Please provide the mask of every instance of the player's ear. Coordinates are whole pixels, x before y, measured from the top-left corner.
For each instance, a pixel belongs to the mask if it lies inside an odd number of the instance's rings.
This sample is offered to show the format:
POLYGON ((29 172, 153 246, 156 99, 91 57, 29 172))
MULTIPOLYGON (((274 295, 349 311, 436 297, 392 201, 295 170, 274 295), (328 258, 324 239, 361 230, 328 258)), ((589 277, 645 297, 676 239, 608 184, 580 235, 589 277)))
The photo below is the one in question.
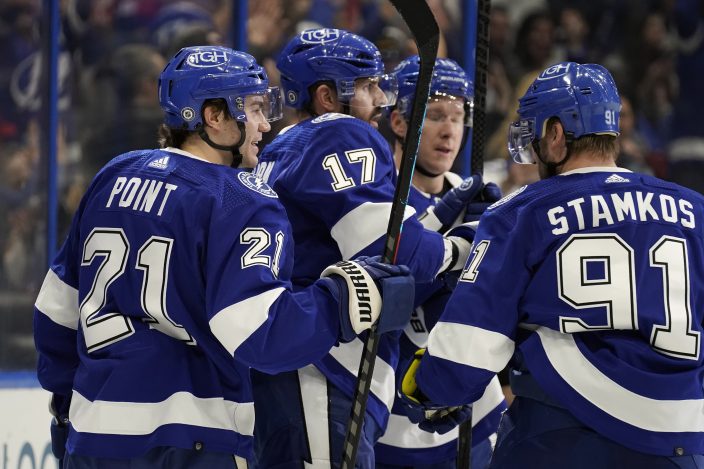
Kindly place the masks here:
POLYGON ((547 145, 557 154, 564 154, 566 151, 566 139, 563 125, 562 124, 559 119, 551 119, 548 125, 547 132, 547 145))
POLYGON ((223 110, 215 106, 210 105, 206 105, 203 109, 203 122, 206 127, 219 127, 224 120, 225 116, 223 110))
POLYGON ((559 119, 555 118, 551 118, 547 125, 546 131, 546 135, 549 143, 564 141, 565 137, 564 128, 562 124, 559 119))
POLYGON ((389 118, 390 127, 396 137, 397 137, 401 140, 405 139, 408 128, 408 124, 401 113, 397 110, 393 110, 390 115, 389 118))
POLYGON ((336 112, 338 109, 337 93, 332 87, 327 84, 322 84, 315 89, 314 98, 319 105, 322 111, 320 114, 331 112, 336 112))

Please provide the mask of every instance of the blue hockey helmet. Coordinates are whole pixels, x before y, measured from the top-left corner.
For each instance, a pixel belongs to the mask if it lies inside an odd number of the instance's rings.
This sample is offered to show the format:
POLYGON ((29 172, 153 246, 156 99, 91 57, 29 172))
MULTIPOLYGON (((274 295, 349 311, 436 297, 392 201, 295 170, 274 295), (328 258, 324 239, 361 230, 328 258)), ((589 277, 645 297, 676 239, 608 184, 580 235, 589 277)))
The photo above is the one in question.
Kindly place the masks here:
POLYGON ((282 106, 278 87, 270 88, 266 72, 251 55, 220 46, 195 46, 181 49, 168 63, 159 78, 159 96, 160 104, 165 114, 165 122, 168 127, 195 130, 202 125, 201 107, 207 99, 221 98, 226 101, 230 115, 239 122, 246 122, 245 103, 247 97, 257 95, 263 98, 262 111, 268 122, 280 119, 282 115, 282 106))
POLYGON ((568 139, 573 140, 588 134, 619 136, 620 132, 619 127, 620 98, 614 80, 606 68, 597 64, 580 64, 572 62, 563 62, 548 67, 535 79, 519 102, 519 120, 511 124, 509 128, 508 145, 509 151, 514 160, 519 163, 533 163, 537 161, 532 143, 539 141, 545 133, 547 121, 552 117, 559 117, 568 139))
POLYGON ((286 105, 298 109, 304 109, 311 101, 309 90, 311 86, 319 82, 330 81, 335 83, 338 98, 340 102, 348 102, 355 92, 354 81, 360 78, 377 78, 383 82, 378 85, 385 91, 388 106, 395 104, 397 90, 389 76, 384 74, 384 66, 380 52, 374 44, 361 36, 340 29, 321 28, 304 31, 290 40, 281 53, 277 62, 277 67, 281 73, 281 80, 286 105))
MULTIPOLYGON (((465 126, 471 126, 472 122, 473 96, 473 83, 463 69, 455 61, 445 58, 437 58, 434 65, 430 87, 429 101, 440 98, 462 99, 465 110, 465 126)), ((420 67, 420 59, 417 54, 404 60, 398 64, 392 73, 398 83, 398 96, 396 108, 404 117, 406 121, 410 120, 413 102, 413 98, 417 85, 420 67)))

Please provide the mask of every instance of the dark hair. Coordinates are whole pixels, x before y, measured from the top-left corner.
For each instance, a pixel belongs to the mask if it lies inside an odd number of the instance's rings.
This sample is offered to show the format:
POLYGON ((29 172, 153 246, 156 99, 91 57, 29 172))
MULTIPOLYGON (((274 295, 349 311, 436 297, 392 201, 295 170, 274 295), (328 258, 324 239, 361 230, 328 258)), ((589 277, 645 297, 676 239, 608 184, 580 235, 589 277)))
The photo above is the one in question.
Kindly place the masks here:
MULTIPOLYGON (((162 123, 159 128, 158 132, 159 136, 158 141, 161 148, 172 147, 177 148, 181 148, 185 141, 193 134, 198 132, 185 129, 170 127, 162 123)), ((231 118, 227 103, 224 98, 206 99, 201 109, 202 120, 204 120, 203 112, 207 106, 213 107, 216 113, 224 113, 226 120, 231 118)))
POLYGON ((331 80, 322 80, 311 85, 308 89, 308 91, 310 98, 309 102, 305 105, 303 109, 311 116, 316 116, 316 111, 315 113, 314 106, 315 96, 317 89, 324 85, 328 86, 332 90, 337 94, 337 88, 335 82, 331 80))

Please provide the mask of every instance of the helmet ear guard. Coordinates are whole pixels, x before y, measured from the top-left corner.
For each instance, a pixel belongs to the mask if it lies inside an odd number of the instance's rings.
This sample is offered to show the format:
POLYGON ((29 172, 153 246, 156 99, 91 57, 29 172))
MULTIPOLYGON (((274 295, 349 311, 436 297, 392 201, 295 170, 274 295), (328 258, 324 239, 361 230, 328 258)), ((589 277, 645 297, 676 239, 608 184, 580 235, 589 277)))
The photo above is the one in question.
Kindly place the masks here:
POLYGON ((618 136, 620 132, 619 125, 620 99, 614 80, 606 68, 597 64, 579 64, 572 62, 563 62, 548 67, 535 79, 519 102, 518 114, 520 119, 510 125, 508 139, 509 152, 517 163, 534 163, 534 156, 527 158, 533 147, 531 142, 540 140, 543 136, 546 124, 551 117, 559 118, 568 139, 574 140, 589 134, 618 136))

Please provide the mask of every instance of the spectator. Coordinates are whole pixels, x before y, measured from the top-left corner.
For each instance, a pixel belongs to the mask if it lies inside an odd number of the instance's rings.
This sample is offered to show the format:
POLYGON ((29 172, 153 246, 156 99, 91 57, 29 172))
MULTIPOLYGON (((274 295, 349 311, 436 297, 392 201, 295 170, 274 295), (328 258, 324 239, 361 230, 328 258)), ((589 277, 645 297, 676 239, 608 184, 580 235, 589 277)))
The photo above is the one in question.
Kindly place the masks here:
POLYGON ((157 79, 165 64, 163 56, 153 47, 145 44, 130 44, 118 48, 110 58, 107 73, 109 77, 108 88, 113 94, 115 108, 110 119, 106 120, 89 134, 83 152, 86 170, 93 174, 114 156, 135 149, 157 147, 157 130, 163 118, 159 105, 157 94, 157 79))
POLYGON ((555 26, 552 18, 548 12, 543 10, 537 10, 527 15, 520 25, 514 41, 514 52, 516 61, 508 70, 512 83, 517 83, 529 73, 535 75, 548 64, 556 61, 557 56, 554 49, 555 39, 555 26))
POLYGON ((621 98, 620 127, 621 133, 618 140, 619 146, 619 152, 617 158, 617 164, 632 171, 647 174, 653 174, 653 170, 649 167, 647 159, 649 149, 646 142, 637 130, 635 122, 635 118, 631 100, 624 95, 621 98))

